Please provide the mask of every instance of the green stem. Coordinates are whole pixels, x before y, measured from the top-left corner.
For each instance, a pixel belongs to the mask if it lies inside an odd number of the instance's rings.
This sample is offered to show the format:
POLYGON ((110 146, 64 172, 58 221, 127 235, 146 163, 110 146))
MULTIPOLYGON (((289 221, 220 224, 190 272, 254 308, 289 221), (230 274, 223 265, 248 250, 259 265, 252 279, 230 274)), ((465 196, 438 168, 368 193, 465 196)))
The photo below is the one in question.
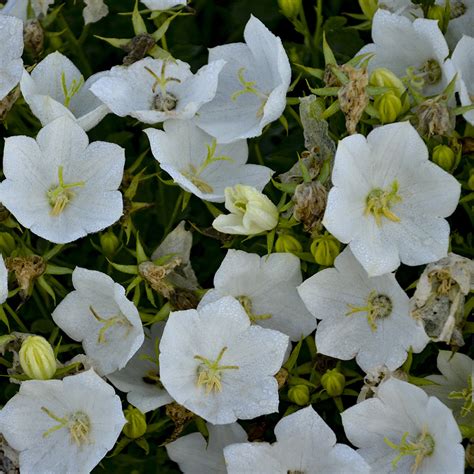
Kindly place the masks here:
POLYGON ((20 328, 22 332, 28 332, 28 330, 16 313, 7 303, 4 303, 4 307, 20 328))
POLYGON ((182 190, 180 190, 180 193, 176 201, 176 203, 169 221, 167 225, 165 230, 164 235, 168 235, 168 234, 171 230, 173 226, 177 216, 179 213, 181 208, 181 204, 183 199, 183 195, 184 195, 182 190))
POLYGON ((58 14, 58 21, 61 29, 63 30, 73 52, 77 57, 80 63, 80 68, 84 75, 88 78, 92 73, 92 69, 89 63, 87 58, 82 49, 82 47, 75 35, 74 35, 62 13, 58 14))

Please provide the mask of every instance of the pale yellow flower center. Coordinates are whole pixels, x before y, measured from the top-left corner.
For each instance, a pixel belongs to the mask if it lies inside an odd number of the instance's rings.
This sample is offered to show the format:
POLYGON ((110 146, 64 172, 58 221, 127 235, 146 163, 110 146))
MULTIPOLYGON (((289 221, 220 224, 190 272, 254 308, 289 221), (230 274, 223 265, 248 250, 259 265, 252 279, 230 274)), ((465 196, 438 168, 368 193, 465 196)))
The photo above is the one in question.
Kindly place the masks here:
POLYGON ((382 218, 386 218, 394 222, 399 222, 400 218, 396 215, 395 215, 391 209, 394 204, 400 202, 401 198, 398 192, 398 182, 394 180, 389 190, 378 188, 373 189, 366 197, 366 202, 365 215, 372 214, 378 226, 382 225, 382 218))
POLYGON ((214 361, 210 360, 199 355, 195 355, 194 359, 198 360, 202 363, 197 367, 197 386, 204 386, 206 394, 213 392, 220 392, 222 389, 222 381, 221 383, 222 373, 226 370, 237 370, 240 368, 235 365, 220 365, 220 361, 228 347, 223 347, 214 361))
POLYGON ((45 438, 57 431, 63 428, 67 428, 69 431, 71 441, 80 446, 92 442, 89 438, 91 427, 90 419, 84 412, 79 411, 65 417, 59 417, 45 407, 41 407, 41 410, 59 424, 52 427, 43 433, 43 437, 45 438))
POLYGON ((247 81, 244 76, 246 68, 242 67, 237 71, 238 80, 242 88, 231 95, 231 100, 236 101, 239 96, 246 94, 253 94, 258 97, 261 101, 261 105, 257 111, 257 117, 260 118, 263 116, 264 110, 265 105, 268 99, 269 95, 264 93, 258 89, 256 85, 258 81, 247 81))
POLYGON ((254 323, 259 320, 264 320, 272 318, 272 314, 268 313, 258 315, 253 312, 252 302, 250 298, 246 296, 238 296, 236 299, 241 303, 247 314, 251 322, 254 323))
POLYGON ((58 185, 51 187, 47 192, 47 196, 49 203, 51 207, 50 215, 57 216, 61 214, 64 210, 75 194, 71 189, 77 187, 82 187, 86 184, 82 181, 74 183, 64 183, 63 172, 63 166, 58 166, 58 185))
POLYGON ((370 327, 374 333, 377 329, 376 321, 379 319, 383 319, 389 316, 392 312, 393 307, 391 299, 387 296, 382 294, 378 294, 374 289, 369 295, 365 306, 356 306, 348 303, 349 311, 345 314, 348 316, 358 313, 366 313, 367 320, 370 327))
POLYGON ((127 328, 127 335, 132 327, 132 325, 128 319, 121 313, 117 315, 106 318, 102 317, 96 312, 91 305, 89 308, 93 316, 97 321, 101 323, 101 327, 98 334, 98 343, 107 343, 106 334, 107 330, 116 325, 120 325, 127 328))

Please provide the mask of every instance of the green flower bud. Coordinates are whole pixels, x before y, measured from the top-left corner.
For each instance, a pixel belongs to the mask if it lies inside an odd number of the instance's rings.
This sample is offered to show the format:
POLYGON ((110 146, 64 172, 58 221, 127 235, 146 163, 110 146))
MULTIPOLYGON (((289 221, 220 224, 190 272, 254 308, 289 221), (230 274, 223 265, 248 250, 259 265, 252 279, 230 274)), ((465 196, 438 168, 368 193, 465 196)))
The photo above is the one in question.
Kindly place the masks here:
POLYGON ((429 7, 427 17, 428 19, 437 20, 438 20, 438 24, 440 29, 443 30, 445 26, 445 22, 446 14, 445 9, 443 6, 437 5, 433 5, 429 7))
POLYGON ((302 246, 300 242, 293 236, 288 234, 280 234, 275 243, 275 248, 277 252, 286 252, 293 253, 302 252, 302 246))
POLYGON ((321 383, 323 387, 326 391, 331 397, 335 397, 339 396, 343 393, 345 385, 345 376, 337 369, 333 369, 327 371, 321 378, 321 383))
POLYGON ((40 336, 30 336, 23 342, 19 352, 20 365, 25 374, 32 379, 47 380, 53 377, 57 368, 56 360, 53 349, 48 341, 44 338, 40 336))
POLYGON ((474 191, 474 173, 471 173, 470 177, 469 177, 467 185, 470 190, 474 191))
POLYGON ((296 385, 291 387, 288 392, 288 396, 291 401, 296 404, 300 406, 305 406, 309 404, 310 398, 310 394, 308 386, 300 384, 301 385, 296 385))
POLYGON ((0 232, 0 253, 4 255, 9 255, 15 250, 16 246, 14 237, 9 233, 7 232, 0 232))
POLYGON ((432 161, 445 170, 450 171, 454 165, 455 161, 455 154, 453 150, 449 146, 443 145, 437 145, 433 150, 432 157, 432 161))
POLYGON ((106 256, 109 257, 113 256, 119 247, 120 246, 120 242, 117 236, 110 230, 108 230, 100 235, 100 243, 103 251, 106 256))
POLYGON ((295 18, 298 14, 302 6, 302 0, 278 0, 278 4, 281 11, 283 15, 290 19, 291 19, 295 18))
POLYGON ((398 116, 402 111, 402 103, 400 99, 395 92, 390 91, 383 94, 381 96, 377 96, 374 102, 375 107, 379 113, 381 123, 384 124, 391 123, 395 122, 398 116))
POLYGON ((368 19, 372 19, 376 12, 378 8, 378 0, 359 0, 359 4, 361 9, 363 13, 368 19))
POLYGON ((130 406, 123 412, 127 421, 123 428, 123 432, 127 437, 132 439, 136 439, 144 435, 147 429, 146 416, 138 409, 134 407, 130 406))
POLYGON ((336 257, 340 254, 340 243, 336 238, 326 232, 325 235, 315 238, 311 245, 310 250, 314 258, 316 263, 323 266, 332 266, 336 257))
POLYGON ((406 89, 402 81, 392 72, 388 69, 384 68, 376 68, 371 74, 369 80, 369 84, 374 87, 383 87, 390 88, 400 97, 404 93, 406 89))

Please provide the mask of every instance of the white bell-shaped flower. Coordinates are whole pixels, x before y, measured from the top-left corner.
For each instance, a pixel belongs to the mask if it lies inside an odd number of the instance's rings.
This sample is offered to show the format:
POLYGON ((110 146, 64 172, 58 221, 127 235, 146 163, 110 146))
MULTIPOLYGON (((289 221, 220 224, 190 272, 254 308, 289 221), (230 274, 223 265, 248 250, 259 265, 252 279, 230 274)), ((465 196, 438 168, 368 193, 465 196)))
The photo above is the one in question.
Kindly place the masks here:
POLYGON ((23 51, 23 24, 19 19, 12 16, 0 15, 0 101, 17 85, 21 78, 23 71, 23 62, 21 58, 23 51))

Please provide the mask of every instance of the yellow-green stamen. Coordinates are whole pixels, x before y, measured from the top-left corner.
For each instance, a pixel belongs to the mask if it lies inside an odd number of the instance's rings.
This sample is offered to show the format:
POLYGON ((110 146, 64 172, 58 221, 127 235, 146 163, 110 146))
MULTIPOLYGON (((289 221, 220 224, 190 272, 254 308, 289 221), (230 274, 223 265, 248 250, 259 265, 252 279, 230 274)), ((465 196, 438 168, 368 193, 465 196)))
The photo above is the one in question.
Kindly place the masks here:
POLYGON ((91 305, 89 308, 92 314, 96 320, 102 324, 102 326, 98 334, 98 343, 106 343, 106 338, 105 334, 107 330, 117 324, 127 327, 128 331, 133 327, 129 320, 125 318, 123 314, 116 315, 109 318, 104 318, 97 314, 97 313, 91 305))
POLYGON ((67 417, 60 417, 51 412, 50 410, 45 407, 41 407, 41 410, 59 424, 52 427, 43 433, 43 437, 45 438, 57 431, 63 428, 68 428, 70 435, 72 441, 79 446, 90 441, 88 437, 91 427, 89 417, 84 413, 79 411, 67 417))
POLYGON ((408 431, 404 433, 398 445, 385 437, 384 442, 391 448, 398 452, 398 454, 392 461, 393 468, 396 469, 399 461, 406 456, 414 456, 415 460, 411 470, 413 474, 415 474, 425 458, 434 452, 435 444, 433 437, 429 434, 425 428, 417 438, 412 441, 408 439, 409 435, 408 431))
POLYGON ((391 207, 396 203, 401 201, 401 197, 398 193, 398 182, 394 180, 389 191, 384 190, 380 188, 375 188, 367 195, 366 202, 365 215, 372 214, 378 226, 382 225, 382 218, 384 217, 394 222, 399 222, 400 218, 392 212, 391 207))
POLYGON ((474 411, 474 400, 473 381, 473 377, 469 375, 468 380, 468 386, 464 389, 460 391, 455 391, 451 392, 448 396, 449 399, 464 400, 465 402, 462 408, 460 413, 461 417, 465 417, 474 411))
POLYGON ((86 184, 82 181, 68 184, 64 183, 63 172, 63 166, 58 166, 58 185, 51 187, 47 194, 47 195, 51 208, 50 214, 53 216, 57 216, 62 213, 67 205, 71 200, 74 196, 74 192, 71 191, 72 188, 77 187, 82 187, 86 184))
POLYGON ((84 77, 81 75, 79 80, 73 79, 68 89, 66 78, 64 71, 61 74, 61 85, 64 97, 64 103, 65 107, 69 107, 71 101, 73 97, 77 94, 84 84, 84 77))
POLYGON ((172 77, 166 77, 166 61, 164 61, 161 68, 160 75, 157 74, 147 66, 145 66, 145 70, 152 75, 155 80, 152 86, 152 91, 155 95, 158 87, 159 91, 155 96, 153 102, 153 106, 157 111, 168 112, 176 108, 177 100, 175 96, 166 90, 168 82, 174 82, 181 83, 180 79, 172 77))
POLYGON ((359 307, 348 303, 349 310, 345 316, 349 316, 359 312, 366 313, 368 324, 374 333, 377 329, 377 325, 376 323, 377 319, 382 319, 390 316, 393 306, 391 300, 387 295, 379 294, 374 290, 369 293, 366 305, 359 307))
POLYGON ((272 314, 268 313, 257 315, 253 313, 253 311, 252 302, 250 298, 246 296, 238 296, 237 299, 242 305, 246 312, 251 322, 254 323, 257 321, 270 319, 272 316, 272 314))
POLYGON ((233 365, 218 365, 228 347, 223 347, 214 361, 212 361, 199 355, 195 355, 194 359, 198 360, 202 363, 198 366, 197 373, 197 386, 205 386, 206 395, 212 392, 220 392, 222 389, 221 377, 224 370, 238 370, 240 367, 233 365))
POLYGON ((213 139, 211 144, 207 144, 207 153, 206 157, 202 163, 198 168, 191 164, 189 166, 189 171, 182 171, 183 176, 190 180, 198 189, 205 193, 213 193, 213 188, 209 184, 200 177, 206 168, 213 163, 220 161, 233 161, 233 158, 223 155, 215 156, 216 153, 217 143, 216 139, 213 139))
POLYGON ((261 104, 257 112, 257 117, 262 117, 265 105, 268 99, 268 95, 260 91, 256 86, 257 81, 247 81, 244 76, 244 73, 246 69, 245 67, 241 67, 238 71, 237 74, 239 82, 243 88, 231 94, 231 100, 236 101, 239 96, 249 93, 255 95, 261 99, 261 104))

